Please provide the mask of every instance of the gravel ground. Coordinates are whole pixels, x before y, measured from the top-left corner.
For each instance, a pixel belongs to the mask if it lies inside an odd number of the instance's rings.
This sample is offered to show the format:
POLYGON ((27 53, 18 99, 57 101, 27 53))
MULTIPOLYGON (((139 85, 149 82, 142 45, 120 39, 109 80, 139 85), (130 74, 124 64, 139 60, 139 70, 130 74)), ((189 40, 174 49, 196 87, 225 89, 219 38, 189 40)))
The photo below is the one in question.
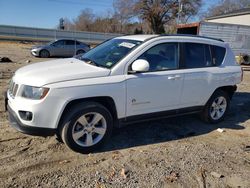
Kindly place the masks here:
MULTIPOLYGON (((214 125, 206 124, 199 120, 198 115, 193 115, 134 124, 120 129, 116 129, 111 139, 101 151, 85 155, 72 152, 64 144, 60 143, 53 137, 35 137, 22 134, 11 128, 7 120, 7 115, 4 111, 2 95, 0 100, 0 187, 125 187, 246 187, 250 187, 250 75, 250 71, 244 71, 244 81, 238 86, 238 90, 231 103, 231 109, 224 122, 214 125), (225 132, 219 133, 217 128, 222 128, 225 132)), ((3 71, 4 78, 0 79, 0 93, 6 90, 10 74, 20 67, 30 63, 47 60, 30 56, 29 50, 32 44, 23 44, 15 42, 4 42, 0 41, 0 56, 8 56, 15 63, 0 63, 0 75, 3 71)))

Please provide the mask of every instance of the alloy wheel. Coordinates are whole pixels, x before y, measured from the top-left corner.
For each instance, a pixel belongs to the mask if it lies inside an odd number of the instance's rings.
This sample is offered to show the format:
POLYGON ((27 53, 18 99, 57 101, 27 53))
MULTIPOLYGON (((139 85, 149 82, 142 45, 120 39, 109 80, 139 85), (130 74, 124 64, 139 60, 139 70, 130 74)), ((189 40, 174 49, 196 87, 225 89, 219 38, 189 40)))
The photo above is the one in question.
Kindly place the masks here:
POLYGON ((225 97, 221 96, 219 97, 217 97, 213 102, 210 109, 210 115, 213 120, 217 120, 221 118, 224 114, 227 108, 227 101, 225 97))
POLYGON ((107 128, 107 123, 105 119, 100 113, 95 112, 91 112, 83 115, 79 118, 77 120, 73 126, 72 133, 72 137, 75 142, 76 143, 81 146, 84 147, 89 147, 94 145, 98 143, 104 136, 106 132, 107 128))

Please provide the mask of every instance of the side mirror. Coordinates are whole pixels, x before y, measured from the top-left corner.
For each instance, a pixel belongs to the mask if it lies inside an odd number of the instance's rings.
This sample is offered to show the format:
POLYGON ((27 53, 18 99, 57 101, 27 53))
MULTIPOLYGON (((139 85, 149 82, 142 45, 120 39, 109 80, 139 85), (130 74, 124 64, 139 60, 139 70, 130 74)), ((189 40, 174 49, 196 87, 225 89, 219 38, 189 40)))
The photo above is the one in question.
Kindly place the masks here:
POLYGON ((147 72, 149 69, 149 62, 143 59, 139 59, 137 60, 132 63, 132 67, 131 67, 133 72, 135 73, 136 72, 147 72))

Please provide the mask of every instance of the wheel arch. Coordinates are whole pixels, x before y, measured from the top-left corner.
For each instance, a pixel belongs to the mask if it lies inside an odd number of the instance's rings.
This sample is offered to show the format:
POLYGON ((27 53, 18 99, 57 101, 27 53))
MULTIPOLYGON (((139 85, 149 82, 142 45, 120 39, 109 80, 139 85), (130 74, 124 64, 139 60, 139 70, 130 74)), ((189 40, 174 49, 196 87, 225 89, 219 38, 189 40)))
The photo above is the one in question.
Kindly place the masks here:
POLYGON ((47 51, 49 55, 50 58, 51 54, 49 50, 45 48, 44 48, 40 50, 39 53, 39 57, 41 57, 41 52, 43 51, 47 51))
POLYGON ((69 101, 65 106, 61 114, 59 121, 56 128, 61 129, 59 128, 62 123, 64 119, 63 118, 65 114, 69 111, 71 107, 75 106, 77 104, 85 102, 96 102, 102 105, 107 108, 110 112, 112 116, 114 121, 114 125, 115 127, 118 126, 118 121, 117 110, 115 102, 113 98, 108 96, 100 96, 96 97, 92 97, 76 99, 69 101))
POLYGON ((222 86, 217 88, 213 93, 218 90, 221 90, 227 93, 230 99, 231 100, 233 96, 233 95, 237 89, 237 86, 235 85, 231 85, 227 86, 222 86))
POLYGON ((232 99, 233 95, 237 89, 237 86, 235 85, 230 85, 226 86, 223 86, 216 88, 213 92, 209 97, 206 102, 204 106, 207 104, 210 99, 214 94, 217 90, 221 90, 227 93, 229 97, 230 101, 232 99))
POLYGON ((81 51, 84 53, 86 53, 86 50, 82 48, 80 48, 76 50, 76 54, 81 51))

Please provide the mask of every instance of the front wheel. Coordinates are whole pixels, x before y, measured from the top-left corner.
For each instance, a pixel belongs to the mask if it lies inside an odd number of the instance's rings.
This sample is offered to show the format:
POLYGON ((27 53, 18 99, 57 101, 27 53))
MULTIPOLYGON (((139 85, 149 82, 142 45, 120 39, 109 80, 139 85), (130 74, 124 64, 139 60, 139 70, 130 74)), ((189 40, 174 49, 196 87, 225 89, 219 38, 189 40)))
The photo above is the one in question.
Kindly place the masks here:
POLYGON ((41 58, 46 58, 50 57, 50 53, 46 50, 41 50, 39 55, 40 55, 41 58))
POLYGON ((229 97, 227 93, 221 90, 216 90, 209 100, 205 106, 203 111, 201 115, 202 119, 207 122, 212 123, 216 123, 221 122, 224 118, 227 112, 229 107, 230 101, 229 97))
POLYGON ((81 104, 80 104, 73 107, 68 114, 68 115, 62 123, 61 136, 64 142, 68 147, 74 151, 81 153, 88 153, 93 151, 100 147, 110 136, 112 132, 113 126, 113 120, 111 115, 109 111, 102 105, 98 103, 92 102, 86 102, 81 104))

